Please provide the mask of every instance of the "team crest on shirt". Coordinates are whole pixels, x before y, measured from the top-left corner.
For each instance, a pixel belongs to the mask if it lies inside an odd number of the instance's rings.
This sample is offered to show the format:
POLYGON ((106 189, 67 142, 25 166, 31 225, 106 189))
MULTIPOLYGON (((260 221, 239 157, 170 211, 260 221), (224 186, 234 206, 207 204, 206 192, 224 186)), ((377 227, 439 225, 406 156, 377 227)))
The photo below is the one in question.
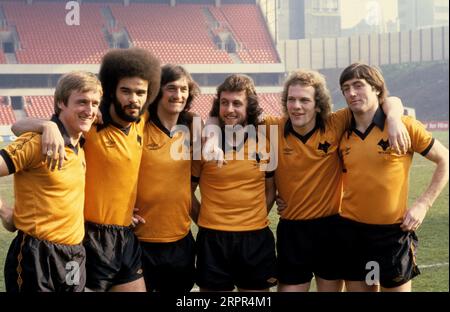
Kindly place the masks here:
POLYGON ((326 155, 328 152, 329 147, 330 149, 331 144, 326 141, 323 143, 319 142, 318 149, 318 150, 322 150, 326 155))
POLYGON ((380 140, 377 145, 380 146, 383 151, 378 153, 385 154, 390 154, 389 141, 387 140, 380 139, 380 140))

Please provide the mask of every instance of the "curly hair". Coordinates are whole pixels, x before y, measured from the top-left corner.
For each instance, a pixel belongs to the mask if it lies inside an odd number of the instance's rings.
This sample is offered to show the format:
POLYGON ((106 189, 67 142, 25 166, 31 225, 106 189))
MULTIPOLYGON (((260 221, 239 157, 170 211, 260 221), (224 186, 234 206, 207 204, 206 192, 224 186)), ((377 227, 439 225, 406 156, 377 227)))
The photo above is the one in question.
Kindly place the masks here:
POLYGON ((212 108, 210 112, 210 117, 219 117, 220 105, 220 96, 222 92, 238 92, 245 91, 247 99, 247 106, 246 110, 247 118, 247 124, 257 126, 259 122, 263 110, 259 103, 258 97, 256 91, 254 83, 251 77, 243 74, 233 74, 228 76, 222 84, 217 87, 217 93, 214 99, 212 108))
POLYGON ((352 64, 346 68, 344 70, 341 74, 339 81, 342 93, 342 87, 345 82, 354 79, 362 79, 366 80, 368 84, 372 86, 378 93, 377 95, 380 106, 384 103, 386 98, 389 96, 389 92, 382 74, 381 70, 373 66, 362 63, 356 63, 352 64))
POLYGON ((193 116, 186 113, 191 109, 193 100, 200 94, 200 89, 197 83, 193 79, 189 72, 181 66, 172 64, 165 64, 161 69, 160 89, 157 95, 154 100, 150 103, 149 108, 150 114, 156 114, 159 101, 161 100, 163 93, 162 88, 167 84, 178 80, 184 78, 186 79, 188 86, 189 94, 187 99, 186 104, 180 116, 181 118, 189 121, 189 119, 193 116))
POLYGON ((142 111, 143 113, 156 96, 159 90, 161 71, 161 67, 159 59, 147 50, 139 48, 130 48, 128 49, 113 49, 107 52, 102 59, 99 76, 103 89, 104 94, 102 100, 102 106, 109 107, 115 98, 116 90, 118 84, 121 79, 126 78, 138 77, 148 82, 147 99, 142 111))
POLYGON ((307 86, 312 86, 315 91, 314 93, 315 107, 319 109, 319 112, 316 117, 316 121, 318 126, 323 129, 324 125, 330 114, 333 106, 329 90, 327 88, 325 78, 323 75, 315 71, 303 69, 298 69, 290 74, 285 82, 281 96, 282 109, 284 114, 287 115, 287 103, 289 87, 294 85, 307 86))

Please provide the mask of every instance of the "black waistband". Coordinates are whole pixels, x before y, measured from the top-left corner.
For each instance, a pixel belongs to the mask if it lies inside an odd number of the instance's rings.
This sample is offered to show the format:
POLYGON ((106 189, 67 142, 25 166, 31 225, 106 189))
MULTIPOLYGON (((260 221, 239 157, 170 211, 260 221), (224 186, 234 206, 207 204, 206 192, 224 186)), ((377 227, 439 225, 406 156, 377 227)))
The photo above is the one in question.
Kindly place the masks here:
POLYGON ((123 226, 110 224, 100 224, 88 221, 85 221, 85 228, 88 229, 88 228, 93 229, 103 229, 108 230, 127 231, 133 231, 133 229, 131 225, 127 226, 123 226))

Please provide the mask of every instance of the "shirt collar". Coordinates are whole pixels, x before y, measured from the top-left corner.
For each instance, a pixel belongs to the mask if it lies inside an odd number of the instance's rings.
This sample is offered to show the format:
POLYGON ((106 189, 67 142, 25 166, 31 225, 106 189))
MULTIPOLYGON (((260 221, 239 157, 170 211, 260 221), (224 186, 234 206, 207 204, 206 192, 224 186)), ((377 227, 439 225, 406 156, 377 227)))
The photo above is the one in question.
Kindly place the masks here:
MULTIPOLYGON (((382 132, 384 129, 386 117, 386 116, 383 111, 381 107, 382 106, 378 106, 377 111, 376 111, 371 124, 377 126, 382 132)), ((356 122, 353 114, 352 113, 351 128, 350 128, 352 131, 356 129, 356 122)))
MULTIPOLYGON (((156 126, 168 136, 171 137, 171 131, 164 126, 161 121, 156 112, 152 114, 150 114, 150 116, 149 121, 153 122, 156 126)), ((182 115, 183 114, 180 114, 177 121, 177 125, 182 125, 189 126, 189 125, 188 121, 183 118, 182 115)))
POLYGON ((284 135, 285 139, 291 132, 292 134, 294 130, 290 119, 288 118, 285 125, 284 131, 284 135))
MULTIPOLYGON (((71 139, 64 125, 56 114, 53 114, 50 120, 56 123, 61 134, 63 138, 65 146, 69 147, 71 149, 76 153, 78 152, 78 147, 73 145, 71 142, 71 139)), ((84 137, 81 136, 79 140, 79 144, 81 148, 83 146, 85 141, 84 137)))
POLYGON ((292 124, 290 119, 287 119, 284 130, 284 135, 285 139, 289 134, 291 134, 302 139, 303 142, 303 140, 307 141, 307 140, 317 129, 321 129, 321 128, 317 121, 313 129, 309 132, 306 135, 302 136, 295 131, 292 124))

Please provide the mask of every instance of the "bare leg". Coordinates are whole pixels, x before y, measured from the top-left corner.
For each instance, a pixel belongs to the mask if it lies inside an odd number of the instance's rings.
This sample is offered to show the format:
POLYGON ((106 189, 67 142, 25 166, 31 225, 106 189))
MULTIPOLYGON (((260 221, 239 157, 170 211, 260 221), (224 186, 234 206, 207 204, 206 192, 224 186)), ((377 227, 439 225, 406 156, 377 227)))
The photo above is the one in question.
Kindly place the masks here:
POLYGON ((342 292, 344 287, 344 281, 342 280, 327 280, 316 276, 315 278, 318 292, 342 292))
POLYGON ((370 286, 365 283, 367 282, 361 281, 345 281, 346 290, 349 292, 379 292, 379 287, 378 285, 374 285, 370 286))

